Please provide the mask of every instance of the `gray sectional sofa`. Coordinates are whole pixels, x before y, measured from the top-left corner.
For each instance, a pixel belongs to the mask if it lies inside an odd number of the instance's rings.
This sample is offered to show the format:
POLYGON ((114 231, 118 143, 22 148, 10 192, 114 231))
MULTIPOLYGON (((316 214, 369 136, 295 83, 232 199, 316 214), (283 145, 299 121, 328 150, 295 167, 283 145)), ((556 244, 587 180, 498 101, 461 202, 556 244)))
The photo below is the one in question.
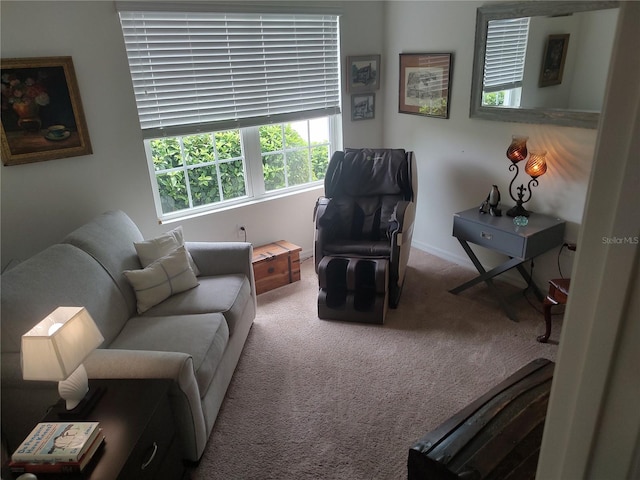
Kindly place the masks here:
POLYGON ((86 359, 84 364, 90 378, 168 378, 174 381, 171 400, 186 460, 198 461, 202 454, 256 313, 256 298, 251 244, 240 242, 185 242, 186 247, 199 271, 197 286, 171 296, 140 314, 136 293, 124 272, 142 270, 135 244, 144 240, 138 228, 124 212, 112 211, 99 216, 71 233, 61 242, 48 248, 4 273, 1 278, 1 312, 2 436, 9 451, 16 446, 58 398, 56 382, 22 381, 20 362, 21 335, 59 306, 85 306, 105 337, 104 343, 86 359))

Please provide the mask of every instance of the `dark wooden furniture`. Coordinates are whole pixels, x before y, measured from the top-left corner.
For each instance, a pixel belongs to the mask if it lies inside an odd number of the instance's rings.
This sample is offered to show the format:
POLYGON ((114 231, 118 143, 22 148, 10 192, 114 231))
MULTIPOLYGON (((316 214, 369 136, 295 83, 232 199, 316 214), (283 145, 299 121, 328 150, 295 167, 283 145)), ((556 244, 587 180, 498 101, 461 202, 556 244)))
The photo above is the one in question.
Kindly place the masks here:
MULTIPOLYGON (((90 380, 90 389, 104 388, 104 392, 90 412, 84 417, 76 420, 100 421, 105 437, 105 442, 92 461, 82 474, 38 474, 38 478, 49 479, 67 479, 78 478, 96 480, 117 479, 156 480, 177 480, 183 478, 185 470, 169 400, 169 391, 172 381, 157 379, 112 379, 108 380, 90 380)), ((43 421, 70 421, 60 419, 58 413, 65 410, 62 400, 52 408, 43 421)))
POLYGON ((299 254, 302 248, 287 241, 282 240, 254 248, 252 261, 256 287, 256 293, 260 294, 296 281, 300 281, 300 261, 299 254))
POLYGON ((555 363, 545 359, 537 359, 525 366, 426 435, 410 448, 408 458, 408 480, 492 479, 533 480, 535 476, 555 363))
POLYGON ((470 287, 484 281, 498 300, 502 308, 511 320, 516 320, 516 315, 492 281, 493 278, 515 267, 522 277, 532 289, 541 302, 544 297, 522 264, 531 259, 563 243, 565 221, 555 217, 531 212, 526 226, 516 226, 510 216, 497 217, 480 213, 478 207, 454 213, 453 234, 458 240, 479 273, 477 277, 451 290, 452 294, 457 294, 470 287), (504 263, 487 272, 469 245, 469 242, 492 250, 510 257, 504 263))
POLYGON ((549 291, 543 303, 543 308, 545 323, 545 333, 537 337, 537 342, 545 343, 548 341, 551 331, 551 307, 555 305, 563 305, 567 302, 570 285, 570 279, 559 278, 561 279, 553 279, 549 281, 549 291))

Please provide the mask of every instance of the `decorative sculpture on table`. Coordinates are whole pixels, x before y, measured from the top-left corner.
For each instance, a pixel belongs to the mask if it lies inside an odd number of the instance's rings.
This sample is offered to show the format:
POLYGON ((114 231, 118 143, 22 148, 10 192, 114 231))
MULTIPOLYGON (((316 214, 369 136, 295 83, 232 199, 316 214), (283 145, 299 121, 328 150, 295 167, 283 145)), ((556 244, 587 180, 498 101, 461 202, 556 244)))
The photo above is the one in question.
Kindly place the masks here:
POLYGON ((492 185, 492 189, 482 204, 480 208, 480 213, 489 213, 493 216, 500 216, 502 215, 501 211, 498 207, 501 198, 499 190, 497 185, 492 185))

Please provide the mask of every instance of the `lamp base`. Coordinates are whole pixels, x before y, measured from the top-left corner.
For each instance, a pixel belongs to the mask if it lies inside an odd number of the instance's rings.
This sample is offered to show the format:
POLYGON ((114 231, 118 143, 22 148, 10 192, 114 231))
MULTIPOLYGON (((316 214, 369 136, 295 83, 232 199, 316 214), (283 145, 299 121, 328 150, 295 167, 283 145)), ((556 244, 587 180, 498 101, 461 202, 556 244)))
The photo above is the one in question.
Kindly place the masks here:
POLYGON ((86 418, 102 395, 106 392, 106 388, 102 387, 96 387, 94 388, 90 388, 85 397, 79 402, 77 406, 70 410, 63 407, 57 414, 60 419, 73 419, 86 418))
POLYGON ((523 204, 517 204, 517 205, 513 207, 507 211, 507 215, 511 217, 523 216, 527 217, 531 214, 521 205, 523 204))

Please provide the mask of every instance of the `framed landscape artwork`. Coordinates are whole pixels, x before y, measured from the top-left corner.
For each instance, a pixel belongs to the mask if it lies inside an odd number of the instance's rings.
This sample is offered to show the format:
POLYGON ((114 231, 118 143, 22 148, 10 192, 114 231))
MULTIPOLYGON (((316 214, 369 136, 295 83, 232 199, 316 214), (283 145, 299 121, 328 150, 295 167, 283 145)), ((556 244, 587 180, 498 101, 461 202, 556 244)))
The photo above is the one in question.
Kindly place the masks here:
POLYGON ((450 90, 452 54, 448 53, 427 53, 423 54, 400 54, 399 105, 399 113, 405 113, 440 118, 449 118, 450 90))
POLYGON ((92 150, 72 61, 72 57, 37 57, 39 58, 1 59, 1 114, 2 160, 5 165, 14 165, 91 154, 92 150))
POLYGON ((380 88, 380 55, 366 55, 364 56, 353 56, 347 57, 347 89, 349 93, 358 93, 371 92, 380 88))
POLYGON ((351 120, 353 121, 371 119, 375 118, 375 94, 371 93, 367 94, 357 94, 351 95, 351 120))

